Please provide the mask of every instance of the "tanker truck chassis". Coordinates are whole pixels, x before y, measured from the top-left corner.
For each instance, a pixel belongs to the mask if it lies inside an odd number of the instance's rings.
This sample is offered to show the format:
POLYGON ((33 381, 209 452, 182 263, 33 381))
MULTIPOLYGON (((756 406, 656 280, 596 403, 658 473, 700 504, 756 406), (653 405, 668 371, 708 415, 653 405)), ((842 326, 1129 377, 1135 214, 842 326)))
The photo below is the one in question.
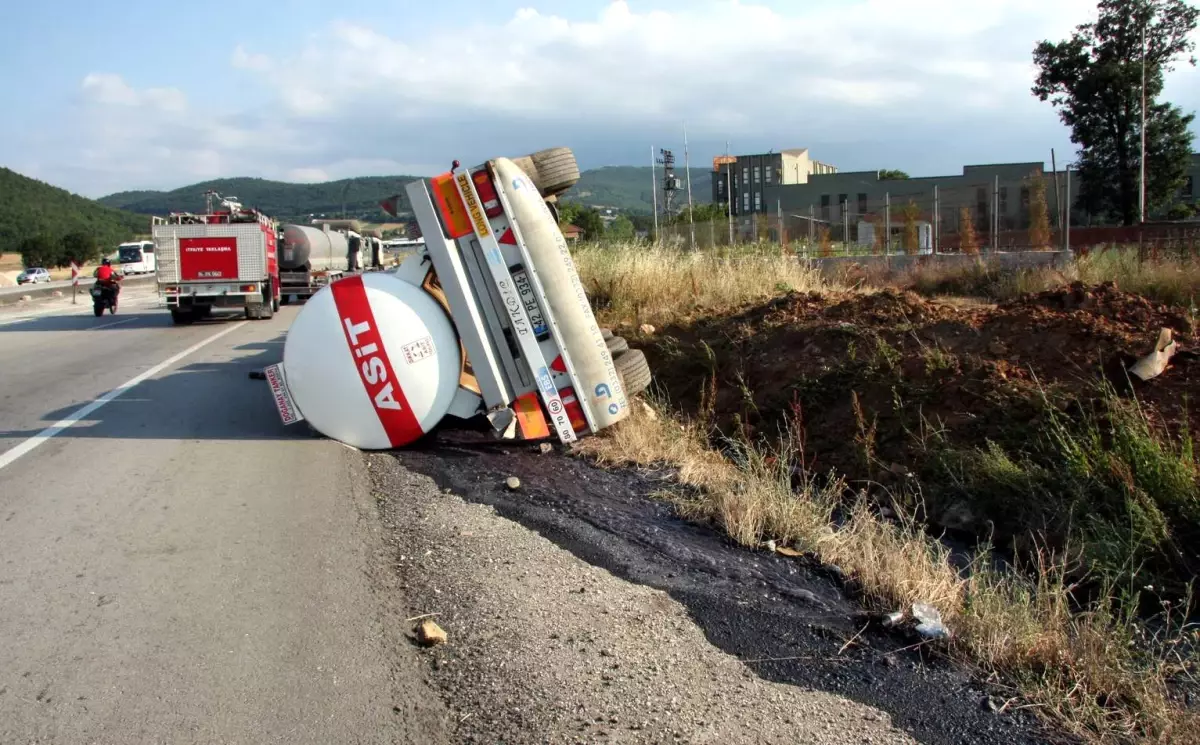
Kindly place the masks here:
POLYGON ((486 417, 496 438, 538 441, 552 436, 566 444, 620 422, 629 412, 628 397, 650 385, 650 374, 642 352, 612 345, 596 322, 564 238, 546 201, 578 181, 578 171, 570 151, 559 147, 522 168, 530 160, 499 158, 463 171, 457 161, 448 173, 410 183, 405 190, 425 240, 424 248, 393 271, 351 274, 317 291, 295 317, 286 337, 282 361, 264 371, 284 424, 306 421, 316 432, 363 450, 403 447, 429 434, 445 419, 486 417), (573 178, 560 178, 573 169, 573 178))

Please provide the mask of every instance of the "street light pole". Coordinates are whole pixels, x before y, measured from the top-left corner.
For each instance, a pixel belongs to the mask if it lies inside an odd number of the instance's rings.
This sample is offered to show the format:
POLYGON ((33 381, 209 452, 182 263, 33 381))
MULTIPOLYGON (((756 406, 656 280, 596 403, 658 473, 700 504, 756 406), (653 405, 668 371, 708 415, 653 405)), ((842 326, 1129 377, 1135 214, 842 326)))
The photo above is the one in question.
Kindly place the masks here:
POLYGON ((1142 18, 1141 41, 1142 46, 1141 73, 1140 135, 1141 143, 1139 182, 1139 224, 1145 223, 1146 191, 1145 181, 1146 175, 1146 59, 1147 54, 1146 41, 1146 19, 1142 18))

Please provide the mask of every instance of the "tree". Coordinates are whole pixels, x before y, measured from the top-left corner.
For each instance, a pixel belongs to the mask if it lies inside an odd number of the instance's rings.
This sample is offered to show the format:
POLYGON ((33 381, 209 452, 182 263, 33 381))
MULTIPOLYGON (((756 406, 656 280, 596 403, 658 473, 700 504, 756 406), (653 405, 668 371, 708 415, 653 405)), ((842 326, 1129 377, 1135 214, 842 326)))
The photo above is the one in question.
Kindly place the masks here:
POLYGON ((1080 189, 1078 204, 1092 214, 1117 216, 1128 226, 1138 219, 1141 124, 1141 87, 1143 58, 1145 63, 1146 127, 1146 209, 1166 207, 1183 184, 1191 149, 1189 126, 1195 117, 1170 104, 1155 101, 1163 89, 1164 73, 1171 71, 1176 60, 1186 56, 1194 66, 1192 33, 1200 12, 1183 0, 1100 0, 1098 21, 1078 26, 1072 38, 1061 42, 1041 41, 1032 54, 1039 73, 1032 91, 1041 101, 1050 101, 1072 133, 1072 141, 1078 146, 1080 189), (1145 53, 1141 39, 1145 32, 1145 53))
POLYGON ((902 170, 886 169, 881 169, 878 173, 878 178, 881 180, 906 180, 910 178, 909 174, 902 170))
POLYGON ((581 207, 574 220, 573 224, 582 229, 582 239, 586 241, 591 241, 600 239, 604 235, 605 229, 604 224, 599 212, 594 209, 586 207, 581 207))
POLYGON ((1035 171, 1030 175, 1029 198, 1029 227, 1028 234, 1030 246, 1036 249, 1048 248, 1051 241, 1051 232, 1046 194, 1046 186, 1045 181, 1040 171, 1035 171))
POLYGON ((573 224, 576 219, 584 207, 578 203, 563 201, 559 201, 556 203, 558 214, 559 224, 563 226, 573 224))
POLYGON ((101 255, 100 247, 94 235, 79 231, 66 234, 60 243, 62 247, 60 261, 63 266, 73 261, 84 264, 98 260, 101 255))
POLYGON ((920 213, 920 208, 911 198, 901 211, 904 222, 902 241, 902 247, 906 254, 912 255, 918 253, 919 247, 919 231, 917 223, 920 213))
POLYGON ((23 264, 26 268, 35 267, 55 267, 60 265, 61 248, 53 239, 44 234, 38 234, 22 240, 19 249, 23 264))
POLYGON ((635 236, 635 229, 632 221, 628 218, 622 215, 613 220, 608 226, 605 232, 608 239, 616 241, 632 241, 635 236))
POLYGON ((974 224, 969 208, 964 207, 960 209, 959 221, 960 241, 960 249, 962 253, 970 254, 974 255, 979 253, 979 247, 974 224))

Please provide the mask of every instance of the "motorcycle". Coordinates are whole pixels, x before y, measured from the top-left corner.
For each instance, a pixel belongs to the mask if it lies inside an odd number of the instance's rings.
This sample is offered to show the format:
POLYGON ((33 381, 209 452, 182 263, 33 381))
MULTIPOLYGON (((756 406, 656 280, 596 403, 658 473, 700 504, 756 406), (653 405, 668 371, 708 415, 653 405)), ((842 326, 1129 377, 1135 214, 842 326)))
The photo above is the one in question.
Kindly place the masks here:
POLYGON ((106 307, 110 312, 110 314, 115 314, 117 307, 117 296, 119 292, 119 287, 113 282, 105 282, 97 281, 93 286, 90 291, 93 298, 93 305, 94 315, 98 317, 102 316, 106 307))

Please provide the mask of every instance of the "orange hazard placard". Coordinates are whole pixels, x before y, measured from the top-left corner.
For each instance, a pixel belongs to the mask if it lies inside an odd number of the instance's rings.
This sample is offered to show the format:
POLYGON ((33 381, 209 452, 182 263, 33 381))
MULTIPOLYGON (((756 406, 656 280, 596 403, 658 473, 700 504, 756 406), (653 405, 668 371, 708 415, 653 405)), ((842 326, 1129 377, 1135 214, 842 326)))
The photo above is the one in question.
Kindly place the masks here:
POLYGON ((539 439, 549 436, 550 432, 547 421, 539 405, 536 392, 530 392, 519 397, 515 400, 514 405, 520 430, 523 438, 529 440, 539 439))
POLYGON ((437 202, 446 228, 451 239, 457 239, 472 232, 470 220, 465 206, 455 184, 453 174, 447 173, 431 179, 435 198, 437 202))

